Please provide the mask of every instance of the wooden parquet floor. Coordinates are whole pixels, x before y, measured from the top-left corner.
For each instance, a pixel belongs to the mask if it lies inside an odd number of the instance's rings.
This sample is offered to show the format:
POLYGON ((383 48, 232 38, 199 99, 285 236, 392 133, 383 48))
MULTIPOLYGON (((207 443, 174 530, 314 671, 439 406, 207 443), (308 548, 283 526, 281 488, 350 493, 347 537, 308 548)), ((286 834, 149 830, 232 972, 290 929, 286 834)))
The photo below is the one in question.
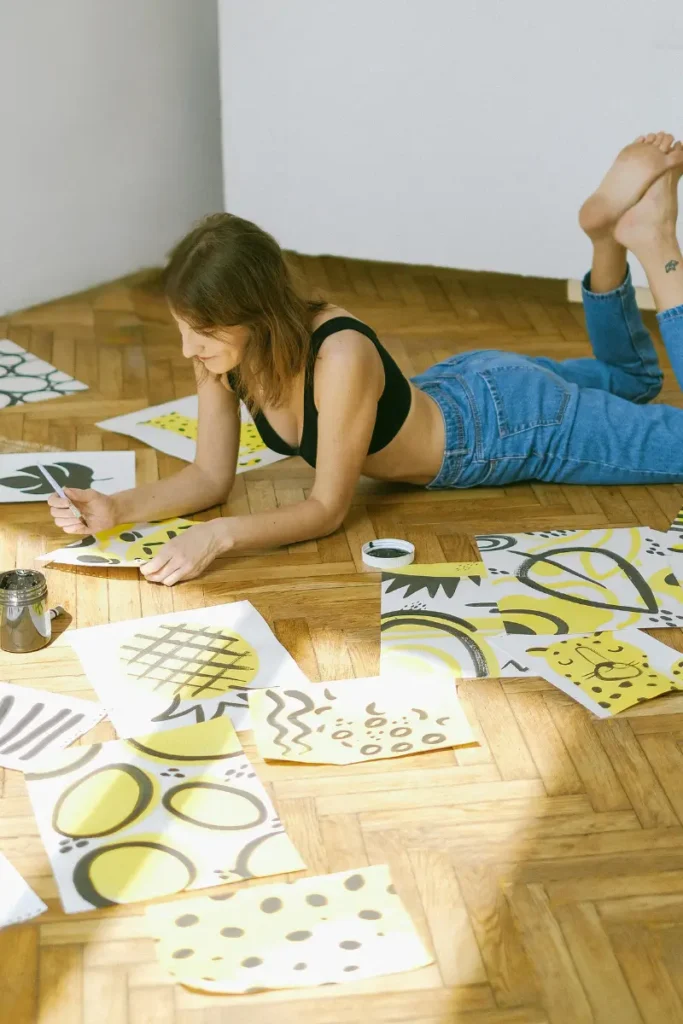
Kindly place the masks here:
MULTIPOLYGON (((6 770, 0 791, 0 846, 50 907, 44 917, 0 933, 0 1017, 11 1024, 255 1024, 283 1019, 301 1024, 354 1024, 362 1020, 424 1024, 676 1024, 683 1015, 683 697, 667 698, 615 720, 597 721, 539 679, 465 681, 460 690, 481 745, 347 767, 256 764, 312 874, 387 861, 417 926, 437 957, 434 965, 412 973, 322 989, 226 997, 197 994, 171 983, 157 965, 138 905, 65 917, 29 807, 22 775, 6 770)), ((166 591, 124 571, 48 570, 51 601, 66 606, 78 627, 243 598, 253 602, 312 679, 374 674, 378 668, 379 578, 360 561, 360 544, 376 536, 404 536, 415 542, 420 562, 472 558, 476 531, 645 524, 665 529, 683 502, 683 489, 674 487, 593 488, 532 485, 439 494, 362 481, 344 527, 331 537, 268 554, 223 559, 201 580, 166 591)), ((8 337, 89 384, 92 390, 70 398, 0 411, 0 435, 72 449, 126 448, 128 439, 95 429, 94 421, 192 392, 193 379, 160 295, 133 279, 12 316, 0 325, 0 337, 8 337)), ((476 346, 566 357, 589 354, 580 308, 566 304, 561 283, 324 258, 298 259, 305 276, 375 327, 406 372, 418 372, 446 355, 476 346)), ((206 516, 267 509, 302 498, 313 475, 298 459, 239 476, 229 505, 206 516)), ((57 536, 42 504, 0 505, 0 566, 26 565, 57 536)), ((1 656, 0 677, 76 694, 88 693, 87 684, 71 649, 59 642, 35 656, 1 656)), ((139 480, 172 472, 174 460, 139 445, 139 480)), ((683 404, 669 370, 663 400, 683 404)), ((674 629, 657 635, 683 651, 683 637, 674 629)), ((84 739, 112 737, 105 723, 84 739)))

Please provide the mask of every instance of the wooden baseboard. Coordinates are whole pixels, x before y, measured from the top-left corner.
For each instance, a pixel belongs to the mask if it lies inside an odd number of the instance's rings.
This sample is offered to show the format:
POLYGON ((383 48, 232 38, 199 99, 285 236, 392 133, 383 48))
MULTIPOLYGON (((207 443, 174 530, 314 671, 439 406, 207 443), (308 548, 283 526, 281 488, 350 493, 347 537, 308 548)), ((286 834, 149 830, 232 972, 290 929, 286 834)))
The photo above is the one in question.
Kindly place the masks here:
MULTIPOLYGON (((636 300, 639 308, 643 310, 656 310, 656 306, 650 289, 643 287, 636 287, 636 300)), ((569 302, 578 303, 582 303, 582 285, 581 280, 569 279, 567 283, 567 297, 569 302)))

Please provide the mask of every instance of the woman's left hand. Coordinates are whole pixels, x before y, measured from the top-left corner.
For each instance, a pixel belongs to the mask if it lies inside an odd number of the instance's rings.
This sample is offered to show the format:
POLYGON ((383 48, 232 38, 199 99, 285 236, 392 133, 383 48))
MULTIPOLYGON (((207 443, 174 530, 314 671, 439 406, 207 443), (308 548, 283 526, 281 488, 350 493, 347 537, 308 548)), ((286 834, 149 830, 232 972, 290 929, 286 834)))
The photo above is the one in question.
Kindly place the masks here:
POLYGON ((193 527, 167 543, 152 560, 140 567, 140 571, 148 581, 171 586, 178 582, 196 578, 223 552, 224 546, 219 543, 218 530, 219 520, 213 520, 193 527))

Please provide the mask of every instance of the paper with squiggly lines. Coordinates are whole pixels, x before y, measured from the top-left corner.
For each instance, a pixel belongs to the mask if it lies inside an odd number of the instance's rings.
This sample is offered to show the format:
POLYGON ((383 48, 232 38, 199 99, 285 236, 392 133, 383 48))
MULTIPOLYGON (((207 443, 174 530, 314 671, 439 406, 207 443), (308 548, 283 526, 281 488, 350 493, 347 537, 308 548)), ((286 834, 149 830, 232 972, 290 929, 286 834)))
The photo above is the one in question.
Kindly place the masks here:
POLYGON ((418 688, 402 681, 366 678, 314 684, 299 688, 268 689, 251 693, 249 698, 254 734, 259 752, 264 759, 310 763, 349 764, 362 761, 404 756, 415 753, 476 742, 467 718, 458 700, 454 685, 443 680, 422 682, 418 688))
POLYGON ((183 985, 212 992, 243 993, 253 990, 294 988, 340 983, 416 969, 433 963, 396 891, 386 864, 326 875, 301 879, 289 884, 275 884, 243 889, 224 899, 223 894, 150 907, 145 916, 157 944, 157 955, 163 968, 183 985))
MULTIPOLYGON (((96 423, 98 427, 135 438, 166 454, 191 462, 195 460, 198 425, 198 396, 194 395, 96 423)), ((245 405, 240 403, 240 443, 236 470, 238 474, 274 463, 288 457, 268 449, 261 437, 253 419, 245 405)))
POLYGON ((635 705, 668 693, 683 690, 683 655, 638 629, 630 628, 618 631, 600 631, 592 634, 543 636, 499 636, 493 641, 501 650, 527 664, 531 673, 542 677, 600 718, 610 717, 635 705))
POLYGON ((69 632, 66 637, 78 654, 89 681, 106 708, 119 735, 133 735, 138 732, 175 728, 228 714, 237 730, 249 729, 248 692, 255 688, 306 685, 308 680, 286 649, 280 644, 261 615, 249 602, 244 601, 108 624, 69 632))
POLYGON ((38 557, 37 561, 91 567, 136 568, 155 557, 164 545, 195 525, 195 521, 179 518, 173 518, 159 522, 124 524, 86 537, 72 544, 38 557))
POLYGON ((0 682, 0 767, 24 771, 28 770, 34 761, 47 753, 62 749, 84 734, 104 717, 105 709, 95 702, 29 687, 0 682))
POLYGON ((489 638, 505 630, 497 605, 486 588, 486 567, 480 563, 415 564, 382 574, 380 675, 412 680, 415 685, 419 680, 444 677, 449 679, 518 676, 526 672, 523 667, 507 658, 501 661, 489 638))
POLYGON ((199 725, 78 748, 42 760, 26 778, 33 809, 66 914, 165 896, 188 889, 199 889, 255 877, 304 869, 305 865, 286 834, 266 792, 243 751, 229 719, 222 718, 199 725))
POLYGON ((499 607, 507 633, 564 634, 638 626, 645 629, 664 628, 683 625, 683 592, 668 563, 665 534, 646 527, 591 530, 549 530, 535 533, 486 535, 475 538, 488 571, 485 589, 499 607))

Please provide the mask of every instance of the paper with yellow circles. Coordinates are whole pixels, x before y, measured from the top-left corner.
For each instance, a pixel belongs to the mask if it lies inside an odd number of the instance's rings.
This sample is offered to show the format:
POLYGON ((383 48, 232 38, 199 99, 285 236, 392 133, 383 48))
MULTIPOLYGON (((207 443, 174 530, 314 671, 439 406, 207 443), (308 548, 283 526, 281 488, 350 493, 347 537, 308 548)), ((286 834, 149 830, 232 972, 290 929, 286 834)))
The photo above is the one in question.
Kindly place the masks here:
POLYGON ((161 966, 182 984, 200 990, 236 994, 253 990, 295 988, 346 982, 416 969, 433 963, 393 885, 387 865, 379 865, 279 884, 242 889, 233 894, 179 901, 147 908, 146 917, 153 936, 158 940, 157 953, 161 966))
POLYGON ((255 738, 259 752, 264 759, 333 764, 349 764, 362 761, 403 756, 420 752, 476 742, 470 725, 458 700, 454 684, 441 679, 421 682, 419 688, 399 679, 366 678, 314 684, 304 687, 255 691, 250 694, 250 708, 255 738))
POLYGON ((86 674, 105 707, 118 734, 126 736, 145 731, 170 729, 227 715, 238 730, 249 728, 248 692, 255 688, 305 685, 309 681, 285 648, 280 644, 261 615, 249 602, 244 601, 98 626, 69 632, 66 637, 78 654, 86 674))
POLYGON ((637 628, 615 631, 602 631, 590 634, 553 636, 499 636, 493 641, 501 650, 525 663, 532 674, 540 676, 601 718, 610 717, 628 708, 670 692, 683 690, 683 655, 637 628))
POLYGON ((166 543, 178 537, 195 525, 194 521, 181 518, 175 518, 154 523, 127 523, 83 538, 75 543, 40 556, 37 561, 92 567, 136 568, 155 557, 166 543))
POLYGON ((188 889, 199 889, 250 878, 304 869, 305 865, 288 838, 268 796, 243 751, 229 719, 222 718, 199 725, 89 746, 75 747, 43 759, 26 778, 33 810, 67 914, 165 896, 188 889))
POLYGON ((636 626, 651 629, 683 625, 683 592, 668 563, 666 534, 645 527, 591 530, 549 530, 535 533, 486 535, 475 538, 489 575, 482 589, 498 605, 507 633, 564 634, 636 626))
POLYGON ((454 679, 524 675, 524 668, 508 659, 501 661, 489 637, 505 631, 503 619, 486 583, 488 571, 482 562, 459 563, 416 564, 382 573, 380 675, 409 680, 417 687, 427 680, 440 677, 454 679))
MULTIPOLYGON (((195 460, 198 425, 198 396, 193 395, 99 422, 98 427, 135 438, 166 454, 191 462, 195 460)), ((253 419, 245 405, 240 403, 241 432, 236 472, 241 473, 266 466, 287 457, 268 449, 259 434, 253 419)))

